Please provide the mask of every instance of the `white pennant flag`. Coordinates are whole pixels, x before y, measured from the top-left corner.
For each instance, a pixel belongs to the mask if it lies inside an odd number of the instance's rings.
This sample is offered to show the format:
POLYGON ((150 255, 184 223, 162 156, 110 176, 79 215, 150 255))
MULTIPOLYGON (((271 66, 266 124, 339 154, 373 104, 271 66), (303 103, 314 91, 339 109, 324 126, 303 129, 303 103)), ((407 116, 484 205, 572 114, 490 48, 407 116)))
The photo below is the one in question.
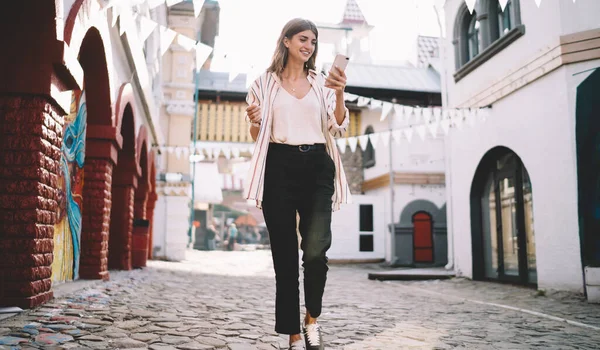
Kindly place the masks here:
POLYGON ((391 135, 393 139, 397 146, 398 145, 399 145, 401 141, 401 135, 402 131, 400 130, 395 130, 393 131, 392 131, 391 135))
POLYGON ((540 7, 541 1, 542 0, 535 0, 535 2, 538 8, 540 7))
POLYGON ((464 124, 464 122, 462 110, 456 110, 454 114, 456 114, 454 116, 451 120, 458 130, 462 130, 462 128, 464 124))
POLYGON ((205 0, 193 0, 194 14, 196 18, 198 17, 201 12, 202 8, 204 4, 205 0))
POLYGON ((183 148, 183 153, 186 158, 187 158, 190 152, 190 148, 189 147, 187 148, 183 148))
POLYGON ((174 147, 170 146, 167 147, 167 151, 170 155, 171 154, 174 152, 174 147))
POLYGON ((341 153, 344 154, 346 149, 346 140, 345 138, 341 138, 336 140, 338 146, 341 153))
POLYGON ((440 123, 440 124, 445 135, 448 135, 450 127, 450 120, 448 119, 443 119, 440 123))
POLYGON ((169 28, 162 26, 160 26, 160 31, 161 51, 161 55, 165 54, 169 48, 171 44, 177 35, 177 32, 169 28))
POLYGON ((413 110, 415 118, 414 117, 415 123, 419 123, 421 119, 422 113, 422 108, 416 107, 418 108, 414 108, 414 110, 413 110))
POLYGON ((231 149, 229 148, 223 148, 223 153, 227 160, 228 158, 228 161, 231 157, 231 149))
POLYGON ((213 157, 215 158, 219 158, 221 151, 221 149, 217 147, 213 149, 213 157))
POLYGON ((395 115, 399 121, 400 119, 401 123, 404 119, 404 109, 402 105, 394 104, 394 111, 395 115))
POLYGON ((349 102, 353 102, 357 100, 360 97, 357 95, 345 92, 344 95, 344 100, 349 102))
POLYGON ((499 3, 502 11, 504 12, 504 11, 509 0, 499 0, 499 3))
POLYGON ((416 130, 419 136, 423 141, 425 140, 426 132, 427 130, 425 125, 418 125, 416 128, 416 130))
POLYGON ((119 28, 120 35, 122 35, 127 31, 131 30, 133 26, 134 22, 133 14, 130 7, 122 7, 119 11, 119 15, 120 19, 119 28))
POLYGON ((413 107, 409 106, 403 106, 404 112, 404 117, 406 121, 410 121, 411 116, 413 112, 413 107))
POLYGON ((177 43, 181 46, 187 51, 191 51, 196 45, 196 41, 184 35, 178 33, 177 38, 177 43))
POLYGON ((360 143, 360 148, 364 151, 366 151, 368 145, 368 141, 369 141, 368 135, 360 135, 359 137, 358 135, 359 145, 360 143))
POLYGON ((442 116, 442 109, 440 108, 433 108, 433 116, 435 120, 440 120, 442 116))
POLYGON ((200 71, 205 62, 213 51, 213 48, 209 46, 202 43, 198 43, 196 46, 196 71, 200 71))
POLYGON ((404 129, 404 134, 407 140, 410 142, 412 141, 413 133, 414 135, 414 130, 411 128, 408 128, 404 129))
POLYGON ((432 115, 433 113, 431 108, 425 108, 422 110, 423 120, 427 123, 431 121, 432 115))
POLYGON ((472 14, 474 10, 475 6, 476 0, 465 0, 465 2, 467 6, 470 13, 472 14))
POLYGON ((140 27, 139 36, 143 43, 147 40, 147 39, 152 33, 156 28, 159 24, 154 21, 150 19, 149 19, 145 16, 138 16, 140 22, 140 27))
POLYGON ((427 124, 429 130, 433 138, 436 138, 437 136, 437 132, 439 125, 439 121, 435 120, 427 124))
POLYGON ((182 148, 178 147, 177 147, 175 148, 175 152, 177 159, 180 159, 182 154, 182 148))
POLYGON ((389 102, 383 102, 382 107, 382 111, 380 119, 380 121, 384 121, 392 109, 393 108, 393 104, 389 102))
POLYGON ((371 99, 370 104, 369 110, 370 109, 374 109, 381 108, 383 103, 382 101, 374 99, 371 99))
POLYGON ((239 158, 240 154, 240 149, 236 147, 231 149, 231 152, 234 158, 235 159, 239 158))
POLYGON ((153 9, 159 6, 164 4, 165 2, 165 0, 147 0, 148 7, 151 9, 153 9))
POLYGON ((365 107, 369 104, 370 100, 370 99, 365 97, 359 96, 358 99, 357 106, 360 107, 365 107))
POLYGON ((347 139, 348 143, 350 147, 351 152, 354 153, 356 149, 357 145, 357 143, 358 139, 355 137, 351 137, 347 139))
POLYGON ((111 27, 113 27, 116 25, 117 19, 119 16, 119 6, 116 6, 116 5, 112 7, 112 16, 111 27))
POLYGON ((371 133, 373 134, 368 134, 370 142, 371 142, 373 149, 376 149, 379 138, 380 135, 377 133, 371 133))
POLYGON ((183 1, 184 0, 166 0, 167 7, 168 5, 169 7, 174 5, 183 1))
POLYGON ((469 117, 468 118, 468 122, 470 126, 475 126, 475 125, 477 121, 477 109, 473 108, 471 109, 466 111, 469 117))
POLYGON ((450 111, 446 109, 444 109, 443 111, 442 109, 442 114, 441 118, 442 120, 449 119, 453 119, 450 116, 450 111))
POLYGON ((385 147, 386 147, 389 145, 390 139, 390 131, 385 131, 380 133, 380 137, 385 147))

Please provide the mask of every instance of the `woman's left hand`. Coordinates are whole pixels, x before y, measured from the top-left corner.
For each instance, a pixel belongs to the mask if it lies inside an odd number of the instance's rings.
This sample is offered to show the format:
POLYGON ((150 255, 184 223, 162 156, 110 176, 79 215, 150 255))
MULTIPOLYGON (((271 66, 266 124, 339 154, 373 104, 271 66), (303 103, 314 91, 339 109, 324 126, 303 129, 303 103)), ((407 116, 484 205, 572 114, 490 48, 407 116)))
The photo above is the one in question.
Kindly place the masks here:
POLYGON ((325 87, 330 88, 335 90, 337 94, 343 94, 346 84, 346 77, 345 72, 341 69, 336 66, 329 72, 329 74, 326 79, 325 83, 325 87))

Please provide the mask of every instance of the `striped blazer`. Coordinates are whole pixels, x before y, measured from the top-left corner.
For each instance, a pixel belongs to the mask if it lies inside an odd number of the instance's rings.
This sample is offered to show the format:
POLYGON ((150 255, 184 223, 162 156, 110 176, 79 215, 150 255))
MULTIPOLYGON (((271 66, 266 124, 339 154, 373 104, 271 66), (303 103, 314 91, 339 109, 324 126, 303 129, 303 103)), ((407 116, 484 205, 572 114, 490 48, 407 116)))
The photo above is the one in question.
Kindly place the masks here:
MULTIPOLYGON (((282 87, 279 77, 274 73, 265 71, 250 87, 246 100, 249 105, 256 104, 261 107, 262 120, 251 161, 249 170, 245 180, 244 195, 246 199, 255 200, 258 208, 262 208, 262 201, 264 189, 264 180, 266 161, 269 143, 271 138, 272 124, 272 107, 276 97, 282 87)), ((339 152, 334 138, 344 136, 349 124, 349 112, 346 107, 344 121, 339 126, 335 117, 336 99, 335 90, 324 87, 325 77, 313 70, 309 70, 308 80, 321 102, 322 129, 325 137, 327 152, 334 162, 335 170, 334 193, 332 199, 332 210, 339 210, 342 204, 351 203, 351 197, 339 152)), ((245 120, 249 121, 247 114, 245 120)))

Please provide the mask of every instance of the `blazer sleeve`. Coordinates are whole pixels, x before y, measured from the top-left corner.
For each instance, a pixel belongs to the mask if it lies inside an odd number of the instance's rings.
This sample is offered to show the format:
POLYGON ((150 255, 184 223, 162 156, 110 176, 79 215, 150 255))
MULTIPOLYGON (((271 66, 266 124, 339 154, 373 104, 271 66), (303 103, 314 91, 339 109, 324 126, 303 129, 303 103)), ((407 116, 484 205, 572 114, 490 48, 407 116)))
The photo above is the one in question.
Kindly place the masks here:
POLYGON ((336 99, 335 90, 327 88, 324 88, 324 93, 325 97, 328 123, 328 129, 331 134, 335 137, 343 137, 347 130, 349 123, 349 111, 347 107, 345 107, 344 119, 341 124, 338 124, 335 115, 336 103, 336 99))

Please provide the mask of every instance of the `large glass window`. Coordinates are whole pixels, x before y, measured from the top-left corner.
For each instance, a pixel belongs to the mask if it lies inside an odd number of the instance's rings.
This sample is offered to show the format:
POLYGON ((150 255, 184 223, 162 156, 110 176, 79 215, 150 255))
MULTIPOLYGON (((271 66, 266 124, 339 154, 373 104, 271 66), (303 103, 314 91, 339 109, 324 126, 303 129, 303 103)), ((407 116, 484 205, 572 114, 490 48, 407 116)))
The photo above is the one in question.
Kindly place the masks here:
POLYGON ((512 1, 509 1, 505 8, 503 12, 500 5, 501 4, 497 4, 496 9, 497 9, 498 31, 498 38, 506 34, 513 28, 512 9, 512 1))
POLYGON ((480 23, 477 19, 474 11, 469 25, 467 36, 468 44, 468 59, 470 60, 479 54, 480 50, 480 23))

